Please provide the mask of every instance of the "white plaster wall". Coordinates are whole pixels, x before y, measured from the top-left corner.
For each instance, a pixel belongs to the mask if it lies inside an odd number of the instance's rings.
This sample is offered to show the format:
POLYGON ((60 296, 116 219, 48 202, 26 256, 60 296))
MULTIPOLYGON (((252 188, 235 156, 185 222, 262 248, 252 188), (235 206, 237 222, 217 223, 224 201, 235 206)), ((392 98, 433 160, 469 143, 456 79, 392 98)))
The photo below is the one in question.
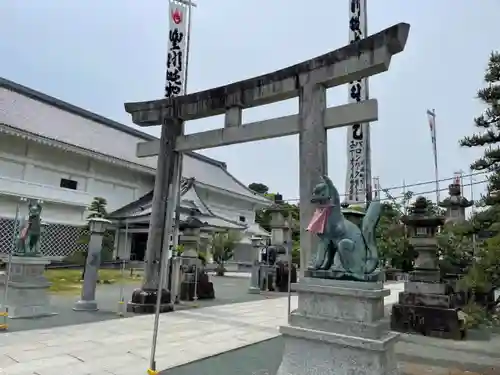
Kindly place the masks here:
MULTIPOLYGON (((133 171, 98 161, 48 146, 25 140, 13 136, 1 135, 0 140, 0 185, 3 177, 40 184, 51 188, 51 194, 56 189, 62 194, 74 194, 74 191, 60 188, 60 180, 64 178, 74 180, 78 182, 77 190, 86 193, 88 205, 96 195, 105 198, 108 202, 108 211, 112 211, 121 207, 140 197, 154 188, 154 176, 147 174, 133 171)), ((60 211, 63 216, 65 212, 61 207, 60 211)), ((0 216, 4 210, 0 208, 0 216)), ((39 192, 43 194, 43 188, 39 192)), ((4 179, 3 184, 8 182, 4 179)), ((57 220, 61 220, 58 215, 57 220)))
MULTIPOLYGON (((56 224, 66 224, 75 226, 79 226, 85 224, 85 219, 86 215, 83 207, 55 204, 44 200, 42 214, 42 220, 47 223, 56 224)), ((0 216, 6 218, 14 219, 16 212, 16 206, 19 200, 11 196, 0 195, 0 216)), ((20 217, 26 216, 28 212, 27 203, 20 202, 20 217)))
POLYGON ((200 197, 214 214, 245 225, 253 223, 255 219, 255 213, 253 209, 253 204, 243 199, 239 199, 197 187, 197 191, 200 197), (245 222, 240 222, 240 216, 245 217, 245 222))

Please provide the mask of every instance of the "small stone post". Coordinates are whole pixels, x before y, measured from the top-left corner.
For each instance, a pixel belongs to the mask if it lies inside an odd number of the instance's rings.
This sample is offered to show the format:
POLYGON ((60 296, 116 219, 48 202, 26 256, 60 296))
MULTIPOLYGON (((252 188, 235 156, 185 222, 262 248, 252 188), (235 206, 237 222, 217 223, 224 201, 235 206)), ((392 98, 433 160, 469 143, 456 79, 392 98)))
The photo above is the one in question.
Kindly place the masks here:
POLYGON ((86 262, 86 267, 81 296, 80 300, 76 302, 73 308, 74 311, 98 311, 98 305, 95 299, 95 295, 98 278, 98 273, 101 262, 101 256, 103 236, 107 227, 110 223, 110 221, 102 218, 90 218, 89 220, 90 240, 88 246, 88 252, 86 262))
POLYGON ((253 259, 249 290, 247 291, 251 294, 260 294, 259 279, 259 273, 260 265, 259 258, 261 246, 261 238, 256 236, 251 236, 253 259))

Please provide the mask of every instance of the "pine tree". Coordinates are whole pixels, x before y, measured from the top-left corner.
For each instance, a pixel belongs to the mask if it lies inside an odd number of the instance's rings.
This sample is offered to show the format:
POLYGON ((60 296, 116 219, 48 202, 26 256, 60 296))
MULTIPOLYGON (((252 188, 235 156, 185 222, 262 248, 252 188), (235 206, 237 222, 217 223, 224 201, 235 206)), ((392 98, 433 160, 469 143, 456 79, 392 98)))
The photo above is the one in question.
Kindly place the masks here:
POLYGON ((500 184, 500 52, 493 52, 490 56, 487 68, 484 77, 485 87, 477 91, 477 97, 485 104, 486 108, 482 114, 473 120, 479 131, 471 136, 463 138, 460 142, 460 146, 471 147, 486 147, 483 157, 476 161, 471 166, 471 170, 491 172, 487 189, 488 194, 485 198, 485 204, 489 205, 493 205, 500 202, 500 184))
POLYGON ((108 214, 106 208, 107 204, 107 200, 105 198, 99 197, 95 197, 91 203, 88 208, 89 216, 88 214, 87 219, 94 218, 103 218, 107 217, 108 214))
POLYGON ((485 87, 479 90, 477 96, 486 107, 482 114, 474 119, 475 126, 479 131, 471 136, 463 138, 460 142, 460 146, 471 147, 485 147, 484 155, 470 166, 472 170, 489 172, 487 191, 482 203, 490 207, 477 213, 470 219, 475 234, 484 231, 490 232, 489 239, 480 242, 473 261, 465 280, 466 285, 472 288, 486 287, 485 283, 498 288, 500 281, 500 268, 498 246, 500 242, 499 228, 500 216, 500 52, 493 52, 490 56, 484 77, 485 87))

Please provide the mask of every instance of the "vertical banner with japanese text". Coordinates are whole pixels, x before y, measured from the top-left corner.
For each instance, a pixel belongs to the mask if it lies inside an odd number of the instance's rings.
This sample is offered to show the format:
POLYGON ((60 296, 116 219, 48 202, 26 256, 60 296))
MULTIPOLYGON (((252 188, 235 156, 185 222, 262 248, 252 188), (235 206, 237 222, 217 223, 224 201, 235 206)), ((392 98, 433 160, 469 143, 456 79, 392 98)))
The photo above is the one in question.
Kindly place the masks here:
POLYGON ((427 114, 428 120, 431 136, 432 148, 433 150, 434 164, 436 170, 438 168, 437 155, 437 150, 436 131, 436 127, 435 112, 430 110, 427 110, 427 114))
POLYGON ((184 94, 184 90, 186 75, 185 69, 187 49, 187 25, 188 5, 171 0, 169 3, 169 27, 168 48, 165 93, 165 97, 168 98, 178 96, 184 94))
MULTIPOLYGON (((350 204, 360 204, 370 201, 372 193, 371 184, 371 173, 370 142, 369 123, 355 124, 347 128, 348 132, 347 139, 347 154, 346 197, 345 201, 350 204)), ((349 43, 354 43, 367 37, 367 27, 366 0, 349 0, 349 43)), ((368 80, 366 78, 348 83, 348 103, 356 103, 369 99, 368 84, 368 80)))
POLYGON ((433 152, 435 172, 435 181, 436 199, 439 204, 440 201, 439 181, 438 158, 437 150, 436 127, 436 117, 435 110, 427 110, 428 121, 430 129, 432 146, 433 152))

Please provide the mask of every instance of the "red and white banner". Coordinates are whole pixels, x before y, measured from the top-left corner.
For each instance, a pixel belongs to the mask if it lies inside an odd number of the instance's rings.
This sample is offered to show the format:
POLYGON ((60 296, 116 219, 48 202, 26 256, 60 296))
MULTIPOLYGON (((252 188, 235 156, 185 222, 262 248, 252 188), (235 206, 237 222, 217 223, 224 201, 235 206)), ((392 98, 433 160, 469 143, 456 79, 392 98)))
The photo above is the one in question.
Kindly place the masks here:
POLYGON ((168 98, 183 95, 184 93, 186 74, 185 70, 186 66, 187 50, 187 29, 188 5, 175 1, 170 1, 169 6, 169 26, 168 47, 167 64, 165 90, 165 97, 168 98))

